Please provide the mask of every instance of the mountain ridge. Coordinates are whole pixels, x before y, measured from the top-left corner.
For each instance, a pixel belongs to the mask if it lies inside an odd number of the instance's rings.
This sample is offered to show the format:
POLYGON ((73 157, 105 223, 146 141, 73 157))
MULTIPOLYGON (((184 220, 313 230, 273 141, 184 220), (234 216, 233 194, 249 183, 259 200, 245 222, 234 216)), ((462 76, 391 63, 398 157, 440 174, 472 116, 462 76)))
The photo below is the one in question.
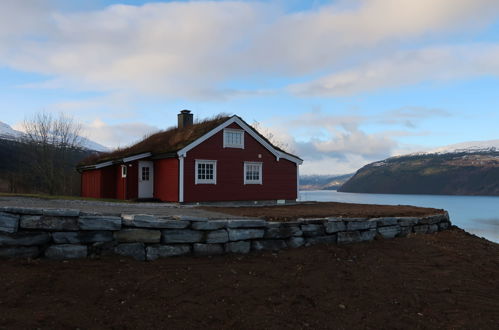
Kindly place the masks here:
POLYGON ((435 194, 458 195, 499 195, 499 148, 489 142, 498 140, 489 140, 479 144, 469 145, 475 142, 467 142, 436 149, 432 152, 424 152, 392 157, 366 165, 357 171, 354 175, 337 190, 343 192, 399 194, 435 194))

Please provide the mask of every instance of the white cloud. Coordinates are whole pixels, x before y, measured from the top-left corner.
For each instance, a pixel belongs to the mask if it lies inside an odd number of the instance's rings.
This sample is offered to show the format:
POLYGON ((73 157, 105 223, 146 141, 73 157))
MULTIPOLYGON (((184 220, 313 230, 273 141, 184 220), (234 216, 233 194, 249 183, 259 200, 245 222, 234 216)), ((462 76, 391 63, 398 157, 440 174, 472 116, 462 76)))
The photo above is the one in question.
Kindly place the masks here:
POLYGON ((374 161, 371 159, 365 158, 359 155, 345 154, 343 158, 338 158, 326 156, 320 159, 314 159, 305 161, 300 167, 300 175, 338 175, 352 173, 356 172, 358 169, 367 164, 374 161))
MULTIPOLYGON (((152 3, 141 6, 113 5, 100 10, 75 12, 59 11, 48 5, 41 6, 39 1, 5 1, 0 3, 0 32, 0 58, 0 65, 6 65, 18 70, 41 73, 52 78, 46 85, 51 87, 95 90, 205 99, 223 99, 228 97, 252 94, 225 87, 227 82, 257 76, 262 78, 277 75, 290 77, 336 71, 346 64, 356 66, 382 54, 386 54, 410 41, 419 42, 424 38, 435 40, 450 33, 468 32, 485 26, 499 15, 499 3, 495 0, 367 0, 355 2, 355 6, 345 7, 344 3, 317 7, 309 11, 289 13, 273 4, 254 2, 205 1, 152 3)), ((318 82, 310 88, 304 88, 303 93, 342 94, 355 92, 354 84, 367 78, 360 90, 370 90, 381 71, 390 72, 390 63, 381 62, 374 66, 339 73, 318 82)), ((420 53, 423 59, 429 56, 429 61, 439 61, 438 53, 420 53)), ((407 82, 400 78, 390 80, 388 86, 407 82)), ((417 74, 417 62, 409 73, 417 74)), ((397 63, 406 64, 405 58, 399 58, 397 63)))
POLYGON ((426 135, 432 133, 425 130, 421 131, 418 127, 422 121, 435 117, 445 117, 450 115, 447 111, 440 109, 434 109, 418 107, 404 107, 398 109, 388 110, 376 115, 363 115, 361 111, 356 115, 333 115, 318 109, 292 117, 279 117, 262 124, 263 132, 271 132, 275 137, 277 141, 281 141, 289 147, 287 150, 300 156, 304 161, 301 171, 305 174, 337 174, 350 173, 371 162, 381 160, 391 156, 409 153, 422 150, 421 146, 398 143, 399 136, 407 136, 426 135), (365 130, 364 126, 381 122, 387 127, 382 131, 373 133, 365 130), (409 129, 399 130, 394 128, 407 126, 409 121, 411 125, 409 129))
POLYGON ((435 47, 411 51, 400 52, 380 60, 374 61, 362 66, 328 75, 313 81, 291 86, 290 90, 301 96, 347 96, 379 89, 409 85, 427 81, 439 82, 477 76, 499 76, 499 45, 493 44, 472 44, 468 45, 435 47))
POLYGON ((146 135, 159 131, 159 128, 154 126, 141 123, 126 123, 110 125, 100 119, 96 119, 90 123, 82 125, 82 135, 87 138, 94 141, 111 148, 125 147, 142 139, 146 135))
POLYGON ((369 58, 378 53, 385 54, 389 53, 400 44, 419 41, 423 38, 436 39, 453 33, 473 30, 484 26, 492 21, 499 13, 499 2, 492 0, 378 0, 358 1, 359 5, 353 8, 340 9, 334 5, 326 6, 314 11, 288 15, 278 18, 268 29, 263 37, 255 46, 255 52, 262 65, 268 65, 270 70, 278 68, 287 74, 294 73, 300 74, 337 68, 356 60, 369 58))

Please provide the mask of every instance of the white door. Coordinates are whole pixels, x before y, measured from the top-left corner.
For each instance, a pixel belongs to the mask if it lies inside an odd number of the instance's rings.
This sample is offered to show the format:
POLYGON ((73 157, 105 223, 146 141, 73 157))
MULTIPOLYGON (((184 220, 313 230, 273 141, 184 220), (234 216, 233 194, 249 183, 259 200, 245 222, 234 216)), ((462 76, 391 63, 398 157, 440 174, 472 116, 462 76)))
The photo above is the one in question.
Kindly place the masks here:
POLYGON ((153 192, 154 172, 153 161, 139 161, 138 186, 138 198, 153 198, 153 192))

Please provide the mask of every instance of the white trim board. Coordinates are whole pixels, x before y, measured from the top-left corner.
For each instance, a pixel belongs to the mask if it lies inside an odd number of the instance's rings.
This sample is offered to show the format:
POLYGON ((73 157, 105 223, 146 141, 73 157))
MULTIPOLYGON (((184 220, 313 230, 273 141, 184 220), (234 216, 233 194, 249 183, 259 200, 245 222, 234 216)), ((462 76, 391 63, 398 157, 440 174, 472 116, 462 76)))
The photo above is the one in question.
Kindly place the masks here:
POLYGON ((121 159, 117 159, 100 163, 83 167, 81 168, 84 170, 98 169, 116 164, 125 163, 140 159, 146 158, 151 156, 152 155, 151 151, 146 153, 138 154, 133 156, 127 157, 121 159))
POLYGON ((109 162, 105 162, 97 164, 94 165, 94 169, 97 169, 113 165, 114 163, 114 161, 107 161, 109 162))
POLYGON ((179 156, 179 194, 178 198, 180 203, 184 202, 184 156, 179 156))
POLYGON ((151 152, 147 152, 147 153, 138 154, 136 155, 127 157, 122 159, 122 162, 126 163, 129 162, 140 159, 144 158, 149 157, 152 155, 151 152))

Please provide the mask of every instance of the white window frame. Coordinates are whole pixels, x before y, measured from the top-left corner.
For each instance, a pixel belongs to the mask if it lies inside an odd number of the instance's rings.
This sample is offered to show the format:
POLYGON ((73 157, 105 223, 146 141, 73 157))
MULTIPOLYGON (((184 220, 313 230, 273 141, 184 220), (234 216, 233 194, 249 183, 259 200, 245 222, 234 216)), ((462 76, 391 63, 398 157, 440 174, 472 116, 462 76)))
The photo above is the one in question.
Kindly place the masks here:
POLYGON ((121 178, 126 178, 127 176, 127 165, 121 165, 121 178))
POLYGON ((231 129, 227 128, 223 130, 223 147, 226 148, 235 148, 244 149, 244 130, 240 129, 231 129), (241 135, 241 144, 232 144, 227 142, 227 133, 236 133, 241 135))
POLYGON ((244 177, 244 184, 263 184, 263 163, 261 162, 244 162, 244 169, 243 173, 244 177), (247 171, 247 165, 255 165, 259 166, 259 180, 247 180, 247 175, 246 177, 247 171))
POLYGON ((195 160, 195 184, 216 184, 217 180, 217 161, 215 160, 195 160), (198 165, 200 164, 209 164, 213 165, 213 179, 198 179, 198 165))

